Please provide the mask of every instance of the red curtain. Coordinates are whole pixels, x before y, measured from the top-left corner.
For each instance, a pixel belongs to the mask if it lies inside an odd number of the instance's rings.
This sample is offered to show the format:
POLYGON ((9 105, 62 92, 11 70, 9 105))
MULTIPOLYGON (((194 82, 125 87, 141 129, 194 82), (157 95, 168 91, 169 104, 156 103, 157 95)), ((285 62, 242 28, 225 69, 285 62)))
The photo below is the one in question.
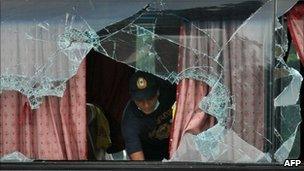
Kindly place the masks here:
MULTIPOLYGON (((177 150, 182 136, 187 132, 194 134, 198 134, 202 131, 207 129, 215 124, 216 119, 213 117, 204 113, 199 107, 198 105, 202 98, 207 95, 208 91, 208 86, 206 83, 192 79, 185 79, 178 83, 177 89, 176 112, 174 119, 171 135, 170 153, 170 157, 172 157, 173 153, 177 150)), ((187 65, 193 65, 194 61, 194 57, 187 53, 187 50, 180 46, 179 53, 179 72, 190 66, 187 65)), ((186 30, 185 26, 181 26, 180 31, 180 43, 186 46, 186 44, 190 44, 193 46, 197 46, 201 45, 201 41, 197 39, 187 42, 183 37, 183 35, 186 35, 186 30)), ((195 29, 190 30, 192 37, 199 36, 195 29)))
POLYGON ((48 160, 84 160, 87 158, 86 135, 86 111, 85 76, 86 78, 85 72, 86 68, 85 61, 83 61, 76 75, 68 81, 66 89, 63 98, 55 97, 45 97, 40 107, 36 110, 31 110, 27 98, 18 92, 12 91, 4 91, 0 96, 0 105, 1 109, 0 116, 0 156, 6 155, 16 151, 18 151, 30 158, 48 160))
MULTIPOLYGON (((261 68, 263 61, 259 56, 263 56, 263 52, 260 47, 254 46, 253 42, 240 39, 233 39, 223 51, 222 56, 222 61, 225 73, 224 80, 224 84, 227 85, 234 98, 235 106, 235 110, 231 111, 231 116, 234 116, 233 123, 228 119, 227 126, 237 133, 243 140, 254 146, 258 149, 263 150, 264 140, 264 119, 265 105, 264 101, 266 97, 264 83, 268 81, 264 79, 264 72, 261 68), (243 82, 247 84, 239 84, 243 82)), ((201 99, 208 94, 210 88, 203 82, 197 81, 190 79, 186 79, 179 82, 177 93, 177 111, 175 115, 170 152, 170 158, 178 147, 182 136, 187 132, 194 134, 212 127, 216 122, 216 118, 204 113, 199 109, 198 104, 201 99)), ((180 29, 180 43, 185 47, 193 48, 211 55, 216 51, 214 44, 201 32, 195 27, 204 28, 210 32, 216 39, 219 44, 226 43, 242 22, 242 20, 221 20, 217 21, 194 22, 191 24, 184 24, 180 29)), ((218 67, 213 64, 211 60, 203 56, 196 59, 194 55, 182 47, 180 47, 179 56, 179 72, 192 66, 207 66, 215 68, 218 67)))
POLYGON ((296 5, 290 10, 290 11, 287 16, 287 20, 288 28, 291 34, 292 40, 292 41, 299 56, 301 61, 302 65, 304 65, 304 3, 300 3, 296 5))

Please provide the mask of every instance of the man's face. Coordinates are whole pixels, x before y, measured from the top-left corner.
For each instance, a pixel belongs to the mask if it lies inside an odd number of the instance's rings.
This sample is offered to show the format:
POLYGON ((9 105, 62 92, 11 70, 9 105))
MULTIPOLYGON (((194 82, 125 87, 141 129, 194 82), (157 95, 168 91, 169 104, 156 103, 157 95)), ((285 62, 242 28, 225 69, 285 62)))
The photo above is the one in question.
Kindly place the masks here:
POLYGON ((158 98, 159 95, 157 93, 156 95, 151 97, 151 98, 143 100, 134 100, 135 103, 139 109, 147 115, 152 113, 154 110, 156 106, 158 98))

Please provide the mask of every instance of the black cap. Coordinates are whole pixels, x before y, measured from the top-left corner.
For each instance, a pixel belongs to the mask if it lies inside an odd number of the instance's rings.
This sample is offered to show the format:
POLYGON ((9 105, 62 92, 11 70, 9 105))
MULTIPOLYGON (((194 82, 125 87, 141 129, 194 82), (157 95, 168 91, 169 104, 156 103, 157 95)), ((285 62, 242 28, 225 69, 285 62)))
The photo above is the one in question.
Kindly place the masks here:
POLYGON ((158 86, 157 79, 151 74, 144 72, 140 71, 136 71, 132 76, 129 83, 129 91, 133 100, 143 100, 148 99, 157 94, 158 88, 159 88, 158 86))

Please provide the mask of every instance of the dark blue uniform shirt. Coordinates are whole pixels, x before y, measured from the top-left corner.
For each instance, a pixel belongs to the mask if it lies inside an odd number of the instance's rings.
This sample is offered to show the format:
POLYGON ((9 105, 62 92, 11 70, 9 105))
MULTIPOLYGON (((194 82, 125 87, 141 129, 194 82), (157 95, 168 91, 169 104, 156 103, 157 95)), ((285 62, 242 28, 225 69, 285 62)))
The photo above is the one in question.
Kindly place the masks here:
POLYGON ((158 99, 160 104, 156 110, 152 113, 148 115, 144 114, 136 105, 133 101, 129 101, 125 109, 122 121, 122 132, 125 142, 126 151, 129 155, 135 152, 143 151, 146 160, 161 160, 164 158, 168 158, 169 138, 170 130, 171 126, 172 112, 172 108, 171 108, 175 101, 175 89, 170 90, 160 89, 160 95, 158 99))

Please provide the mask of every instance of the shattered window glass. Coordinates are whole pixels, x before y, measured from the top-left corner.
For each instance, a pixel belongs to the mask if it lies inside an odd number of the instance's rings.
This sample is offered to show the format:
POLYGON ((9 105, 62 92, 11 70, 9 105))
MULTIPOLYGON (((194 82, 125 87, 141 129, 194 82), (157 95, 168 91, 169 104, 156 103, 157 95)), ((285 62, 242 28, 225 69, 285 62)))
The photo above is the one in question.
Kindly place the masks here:
POLYGON ((155 73, 155 54, 153 53, 149 50, 153 45, 155 25, 156 19, 153 14, 150 16, 146 16, 141 18, 142 21, 138 21, 138 25, 141 26, 137 28, 137 32, 136 34, 138 38, 137 37, 136 44, 136 49, 141 49, 140 51, 136 51, 136 68, 144 68, 150 73, 155 73), (141 29, 144 28, 146 29, 141 29))
POLYGON ((16 7, 17 1, 1 1, 1 84, 0 91, 14 90, 20 92, 28 97, 32 109, 37 109, 42 102, 42 97, 49 96, 63 97, 66 82, 74 75, 85 56, 92 50, 131 67, 151 73, 165 80, 178 84, 181 80, 190 79, 206 83, 210 88, 208 95, 202 98, 198 105, 202 111, 216 118, 218 124, 196 135, 185 133, 178 148, 169 161, 231 162, 235 163, 246 162, 260 163, 284 162, 295 145, 296 138, 299 133, 300 115, 300 107, 298 102, 300 89, 303 78, 299 72, 285 63, 283 57, 287 51, 288 43, 286 28, 279 22, 278 18, 289 10, 297 1, 258 0, 254 1, 239 0, 233 1, 193 1, 177 2, 173 0, 149 0, 137 2, 125 2, 91 1, 87 2, 66 0, 48 9, 49 1, 21 1, 23 9, 32 10, 32 14, 16 7), (179 29, 178 33, 172 34, 170 28, 179 29), (113 15, 112 11, 117 11, 122 8, 127 9, 113 15), (36 2, 40 8, 32 8, 36 2), (283 87, 282 80, 289 83, 283 87))

